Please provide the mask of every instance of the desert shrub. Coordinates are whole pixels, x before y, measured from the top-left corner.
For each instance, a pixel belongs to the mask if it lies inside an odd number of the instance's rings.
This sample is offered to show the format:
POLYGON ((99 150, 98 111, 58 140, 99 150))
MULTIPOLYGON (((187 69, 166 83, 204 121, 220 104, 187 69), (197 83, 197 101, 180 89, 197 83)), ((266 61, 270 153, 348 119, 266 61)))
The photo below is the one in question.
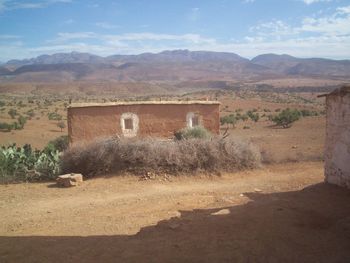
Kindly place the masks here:
POLYGON ((5 122, 1 122, 0 125, 0 130, 7 131, 11 131, 13 128, 13 124, 10 124, 5 122))
POLYGON ((316 111, 313 111, 305 109, 301 109, 303 110, 300 110, 300 113, 302 117, 314 116, 318 116, 320 114, 316 111))
POLYGON ((61 168, 62 172, 67 173, 73 172, 80 173, 87 177, 114 172, 128 171, 137 173, 146 171, 163 172, 172 174, 185 173, 192 173, 198 171, 214 172, 221 171, 233 171, 258 167, 260 164, 260 153, 252 144, 231 138, 227 138, 223 139, 215 137, 210 139, 195 139, 168 141, 163 141, 158 139, 132 140, 112 138, 101 139, 88 144, 76 145, 65 151, 61 159, 61 168))
POLYGON ((44 101, 44 106, 51 106, 52 104, 52 102, 46 99, 44 101))
POLYGON ((10 109, 8 112, 8 113, 13 120, 17 114, 18 116, 17 110, 15 109, 10 109))
POLYGON ((220 118, 220 124, 222 125, 227 124, 227 125, 231 124, 232 126, 233 127, 234 127, 237 121, 237 120, 234 114, 229 114, 231 115, 224 116, 220 118))
POLYGON ((0 101, 0 107, 2 107, 6 106, 6 103, 4 101, 0 101))
POLYGON ((35 113, 33 109, 31 109, 27 111, 26 114, 29 118, 33 118, 35 115, 35 113))
POLYGON ((18 127, 15 129, 23 129, 25 124, 27 120, 27 118, 21 115, 18 117, 18 127))
POLYGON ((35 181, 53 179, 58 174, 59 170, 59 151, 46 151, 32 150, 31 145, 26 145, 22 147, 18 147, 14 144, 7 147, 0 147, 0 182, 4 183, 26 181, 35 181))
POLYGON ((24 107, 27 105, 23 104, 23 100, 22 102, 21 100, 17 102, 17 106, 20 107, 24 107))
POLYGON ((0 130, 4 131, 8 131, 8 132, 12 130, 19 130, 23 129, 27 119, 24 117, 20 115, 17 121, 12 123, 1 122, 0 125, 0 130))
POLYGON ((242 114, 244 115, 241 115, 239 119, 241 119, 243 121, 247 121, 249 117, 248 116, 247 114, 242 114))
POLYGON ((68 137, 66 134, 55 139, 50 141, 47 145, 44 150, 47 151, 57 151, 61 152, 65 151, 68 147, 69 143, 68 137))
POLYGON ((260 118, 259 113, 254 113, 254 111, 249 111, 248 110, 247 115, 252 121, 257 122, 259 119, 260 118))
POLYGON ((277 115, 273 117, 272 116, 272 120, 276 125, 281 126, 284 128, 288 128, 291 127, 292 123, 300 119, 301 115, 301 114, 298 110, 294 109, 290 109, 289 108, 285 109, 277 115))
POLYGON ((62 120, 62 116, 59 114, 55 112, 50 112, 49 114, 48 112, 48 116, 47 114, 49 120, 55 120, 59 121, 62 120))
POLYGON ((250 126, 244 126, 243 129, 250 129, 250 126))
POLYGON ((189 128, 187 127, 175 132, 174 135, 177 140, 188 139, 196 138, 201 139, 211 138, 211 134, 208 130, 201 126, 195 126, 197 127, 189 128))

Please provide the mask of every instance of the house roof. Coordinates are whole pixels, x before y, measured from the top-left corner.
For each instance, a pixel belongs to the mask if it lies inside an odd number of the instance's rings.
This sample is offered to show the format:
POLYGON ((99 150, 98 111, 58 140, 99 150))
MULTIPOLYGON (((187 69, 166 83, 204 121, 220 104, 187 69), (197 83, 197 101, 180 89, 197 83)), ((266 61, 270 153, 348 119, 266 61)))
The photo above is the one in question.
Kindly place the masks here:
POLYGON ((132 105, 217 105, 222 104, 218 101, 208 101, 194 100, 192 101, 137 101, 121 102, 117 102, 97 103, 73 103, 68 106, 68 108, 73 108, 92 107, 100 107, 111 106, 132 105))
POLYGON ((336 89, 329 93, 320 95, 317 97, 323 97, 331 95, 338 95, 342 96, 346 94, 350 93, 350 83, 349 85, 345 85, 341 87, 336 89))

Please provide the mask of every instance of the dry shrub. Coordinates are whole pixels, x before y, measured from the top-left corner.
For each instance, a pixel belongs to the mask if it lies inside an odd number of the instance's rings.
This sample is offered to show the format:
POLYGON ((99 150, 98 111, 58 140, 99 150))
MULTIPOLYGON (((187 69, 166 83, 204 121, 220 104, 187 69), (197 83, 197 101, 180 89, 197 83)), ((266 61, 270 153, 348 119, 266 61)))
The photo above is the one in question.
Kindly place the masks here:
POLYGON ((177 141, 167 141, 149 138, 147 139, 130 139, 104 138, 88 144, 84 144, 73 146, 64 153, 61 159, 61 168, 64 173, 71 173, 69 172, 82 173, 85 177, 90 177, 94 175, 125 171, 136 172, 149 171, 171 173, 169 174, 190 173, 201 171, 206 172, 235 171, 243 169, 257 168, 260 164, 261 158, 260 153, 257 148, 250 143, 232 138, 193 139, 177 141))

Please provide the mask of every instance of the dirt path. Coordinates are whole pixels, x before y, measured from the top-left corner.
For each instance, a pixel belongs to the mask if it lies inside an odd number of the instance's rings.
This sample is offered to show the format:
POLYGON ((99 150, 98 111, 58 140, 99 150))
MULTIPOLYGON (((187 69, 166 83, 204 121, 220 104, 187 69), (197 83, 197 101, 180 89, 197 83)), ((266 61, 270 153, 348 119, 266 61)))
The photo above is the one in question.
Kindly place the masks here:
POLYGON ((225 174, 220 177, 179 177, 166 180, 162 177, 155 180, 141 181, 131 176, 91 179, 79 187, 68 189, 56 188, 47 183, 0 186, 0 262, 350 262, 350 191, 324 184, 322 162, 306 162, 266 166, 259 170, 229 174, 225 174))

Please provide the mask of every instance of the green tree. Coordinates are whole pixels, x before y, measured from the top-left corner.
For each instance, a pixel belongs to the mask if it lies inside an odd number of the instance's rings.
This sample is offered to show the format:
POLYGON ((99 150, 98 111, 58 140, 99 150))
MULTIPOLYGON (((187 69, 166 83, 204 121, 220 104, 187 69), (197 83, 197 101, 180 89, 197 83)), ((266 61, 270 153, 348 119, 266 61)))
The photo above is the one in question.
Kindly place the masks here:
POLYGON ((66 126, 65 122, 61 121, 57 123, 57 128, 58 126, 61 130, 62 133, 63 130, 66 126))
POLYGON ((255 122, 257 122, 259 119, 260 118, 259 113, 254 113, 255 108, 253 111, 248 111, 247 114, 250 119, 255 122))
POLYGON ((229 114, 231 115, 224 116, 220 118, 220 121, 221 125, 227 124, 229 126, 231 123, 232 127, 234 127, 237 121, 237 120, 234 114, 229 114))
POLYGON ((288 128, 292 126, 292 123, 300 119, 301 115, 301 114, 298 110, 294 109, 291 109, 287 108, 282 111, 277 115, 273 117, 272 116, 272 120, 276 125, 281 126, 284 128, 288 128))
POLYGON ((18 129, 23 129, 25 124, 27 120, 24 116, 20 115, 18 119, 18 123, 19 125, 18 129))

